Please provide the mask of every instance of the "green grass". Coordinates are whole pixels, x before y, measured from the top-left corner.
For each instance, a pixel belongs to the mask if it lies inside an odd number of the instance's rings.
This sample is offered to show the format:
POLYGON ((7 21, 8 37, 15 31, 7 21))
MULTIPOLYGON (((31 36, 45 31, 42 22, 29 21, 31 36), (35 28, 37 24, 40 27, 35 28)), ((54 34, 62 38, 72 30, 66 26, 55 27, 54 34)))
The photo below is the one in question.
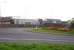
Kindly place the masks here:
POLYGON ((70 45, 66 44, 67 45, 63 44, 59 45, 60 44, 47 44, 43 43, 39 44, 26 44, 28 43, 24 44, 9 43, 5 44, 7 43, 2 44, 4 43, 0 44, 0 50, 74 50, 74 45, 70 45))
POLYGON ((72 35, 70 36, 74 35, 74 29, 72 29, 72 30, 67 32, 59 30, 51 30, 50 28, 50 31, 47 27, 43 27, 38 29, 33 29, 32 32, 41 32, 50 34, 61 35, 72 35))
POLYGON ((72 29, 72 30, 67 33, 70 34, 74 35, 74 29, 72 29))
POLYGON ((33 29, 33 31, 37 32, 35 31, 40 32, 50 32, 55 33, 53 32, 58 33, 67 33, 63 31, 53 30, 46 28, 40 28, 38 29, 33 29))

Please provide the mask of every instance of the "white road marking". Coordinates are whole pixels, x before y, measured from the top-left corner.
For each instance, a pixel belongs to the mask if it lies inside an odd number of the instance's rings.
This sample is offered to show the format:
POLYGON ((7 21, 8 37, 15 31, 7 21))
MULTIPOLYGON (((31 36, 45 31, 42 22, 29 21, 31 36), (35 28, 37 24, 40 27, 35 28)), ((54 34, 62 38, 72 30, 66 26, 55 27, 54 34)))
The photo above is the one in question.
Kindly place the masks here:
POLYGON ((33 41, 31 40, 36 41, 47 41, 51 42, 49 41, 58 42, 74 42, 74 41, 62 40, 60 40, 56 39, 58 40, 52 39, 20 39, 8 38, 0 38, 1 42, 2 40, 5 41, 5 40, 8 41, 6 40, 11 41, 18 41, 16 40, 23 41, 33 41))

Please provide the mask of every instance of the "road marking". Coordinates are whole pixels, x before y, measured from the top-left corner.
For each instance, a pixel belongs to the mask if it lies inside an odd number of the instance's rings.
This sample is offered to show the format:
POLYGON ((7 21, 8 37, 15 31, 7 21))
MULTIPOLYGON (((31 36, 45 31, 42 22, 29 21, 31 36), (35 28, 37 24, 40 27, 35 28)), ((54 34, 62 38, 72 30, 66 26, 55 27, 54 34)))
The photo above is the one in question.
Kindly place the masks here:
POLYGON ((36 41, 48 41, 51 42, 49 41, 58 42, 74 42, 74 41, 64 40, 60 40, 56 39, 58 40, 54 39, 20 39, 8 38, 0 38, 0 41, 3 41, 1 40, 6 41, 33 41, 31 40, 36 41))

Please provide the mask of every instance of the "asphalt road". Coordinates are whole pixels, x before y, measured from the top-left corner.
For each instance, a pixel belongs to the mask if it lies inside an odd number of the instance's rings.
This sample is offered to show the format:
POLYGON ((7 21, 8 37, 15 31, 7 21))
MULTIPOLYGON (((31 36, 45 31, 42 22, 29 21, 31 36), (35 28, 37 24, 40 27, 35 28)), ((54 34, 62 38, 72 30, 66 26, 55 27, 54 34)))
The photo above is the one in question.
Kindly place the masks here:
POLYGON ((45 34, 32 32, 27 32, 23 30, 26 30, 26 28, 0 28, 0 39, 1 43, 3 41, 35 41, 48 42, 53 42, 60 43, 58 42, 63 43, 61 42, 66 43, 74 43, 74 36, 61 36, 57 35, 45 34))

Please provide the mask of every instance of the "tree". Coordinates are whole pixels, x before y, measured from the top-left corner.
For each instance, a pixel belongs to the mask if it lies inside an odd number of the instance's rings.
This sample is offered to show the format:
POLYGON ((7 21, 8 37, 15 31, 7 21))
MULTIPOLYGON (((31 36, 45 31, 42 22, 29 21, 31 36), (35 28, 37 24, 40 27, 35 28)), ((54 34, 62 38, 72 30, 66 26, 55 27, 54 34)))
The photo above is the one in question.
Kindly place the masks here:
POLYGON ((74 28, 74 18, 72 18, 71 24, 71 28, 74 28))
POLYGON ((43 23, 43 19, 38 19, 39 23, 40 28, 41 27, 43 23))

